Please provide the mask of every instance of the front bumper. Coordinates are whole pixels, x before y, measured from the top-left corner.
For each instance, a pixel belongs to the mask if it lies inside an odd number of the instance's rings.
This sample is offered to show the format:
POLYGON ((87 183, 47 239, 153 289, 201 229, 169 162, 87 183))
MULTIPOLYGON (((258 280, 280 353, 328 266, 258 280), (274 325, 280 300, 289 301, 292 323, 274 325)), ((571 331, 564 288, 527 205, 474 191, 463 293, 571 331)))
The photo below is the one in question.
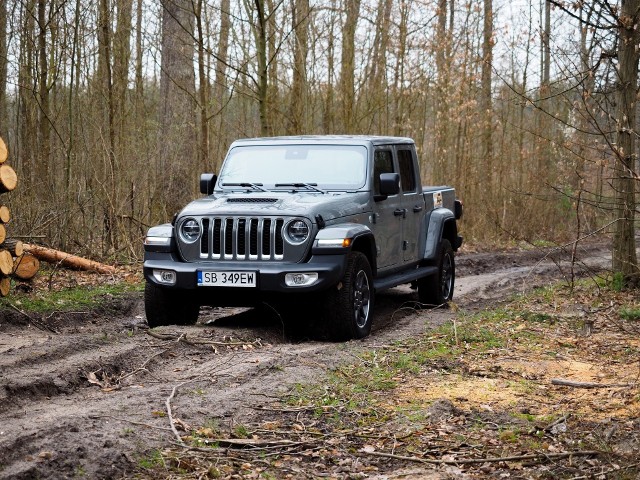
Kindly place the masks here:
POLYGON ((271 292, 277 293, 315 292, 325 290, 339 283, 345 272, 347 256, 343 254, 327 255, 314 255, 305 263, 226 261, 214 262, 182 262, 171 254, 146 252, 143 268, 146 281, 164 288, 196 290, 201 291, 217 291, 222 294, 236 290, 241 290, 246 296, 253 296, 259 293, 271 292), (257 272, 257 278, 256 287, 237 288, 231 287, 198 287, 197 282, 197 274, 198 270, 235 271, 257 272), (285 274, 290 273, 310 273, 315 271, 318 275, 318 280, 310 286, 287 286, 285 282, 285 274), (174 285, 161 284, 153 276, 153 269, 174 271, 176 275, 176 281, 174 285))

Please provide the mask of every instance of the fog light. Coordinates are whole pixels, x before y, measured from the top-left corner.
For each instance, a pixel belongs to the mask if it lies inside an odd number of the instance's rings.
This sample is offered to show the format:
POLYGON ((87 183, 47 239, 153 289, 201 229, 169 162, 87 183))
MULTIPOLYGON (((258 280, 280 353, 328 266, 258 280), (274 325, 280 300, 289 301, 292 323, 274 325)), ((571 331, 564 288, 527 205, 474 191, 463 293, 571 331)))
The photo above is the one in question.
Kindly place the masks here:
POLYGON ((314 284, 318 279, 318 273, 314 272, 309 273, 290 273, 286 274, 285 279, 285 285, 292 287, 309 286, 314 284))
POLYGON ((169 285, 175 285, 177 278, 176 271, 167 270, 163 270, 153 269, 153 276, 157 282, 162 284, 169 285))

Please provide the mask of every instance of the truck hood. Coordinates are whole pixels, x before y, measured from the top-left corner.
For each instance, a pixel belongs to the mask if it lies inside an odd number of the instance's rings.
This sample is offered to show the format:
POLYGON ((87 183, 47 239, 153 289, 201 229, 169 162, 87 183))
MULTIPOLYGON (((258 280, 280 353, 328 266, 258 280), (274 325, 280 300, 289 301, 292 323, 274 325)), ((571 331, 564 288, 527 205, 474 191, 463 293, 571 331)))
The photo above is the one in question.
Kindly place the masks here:
POLYGON ((304 192, 298 193, 275 192, 235 193, 216 194, 191 202, 180 212, 179 217, 208 215, 215 216, 300 216, 307 217, 314 223, 316 215, 321 215, 324 221, 330 221, 334 219, 365 212, 370 210, 368 192, 330 192, 325 194, 304 192))

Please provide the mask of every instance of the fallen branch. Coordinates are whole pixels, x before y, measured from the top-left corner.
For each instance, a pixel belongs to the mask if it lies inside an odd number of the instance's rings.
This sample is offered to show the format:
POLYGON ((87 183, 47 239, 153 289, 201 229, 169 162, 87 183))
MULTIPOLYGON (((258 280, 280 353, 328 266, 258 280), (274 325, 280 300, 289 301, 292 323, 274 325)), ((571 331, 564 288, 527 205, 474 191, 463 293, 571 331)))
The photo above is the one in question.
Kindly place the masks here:
POLYGON ((261 340, 256 340, 252 342, 225 342, 195 339, 187 338, 187 335, 184 333, 180 335, 158 333, 151 330, 147 330, 147 334, 155 338, 166 341, 173 340, 185 343, 192 346, 201 345, 226 346, 241 346, 239 347, 250 345, 260 347, 262 346, 261 340))
POLYGON ((589 382, 581 382, 563 379, 555 378, 550 381, 554 385, 571 387, 576 388, 602 388, 627 387, 633 387, 637 385, 633 383, 623 383, 605 384, 589 382))
POLYGON ((59 332, 53 328, 44 323, 41 322, 35 319, 14 305, 10 304, 11 308, 12 308, 26 317, 39 329, 49 331, 49 332, 58 334, 59 332))
POLYGON ((172 391, 168 398, 167 398, 165 403, 166 407, 171 430, 174 434, 179 444, 185 445, 176 427, 176 422, 173 417, 171 405, 171 401, 174 397, 179 387, 190 382, 184 382, 173 387, 172 391))
POLYGON ((39 259, 51 263, 58 263, 63 266, 73 268, 90 271, 94 271, 103 274, 116 274, 115 267, 94 261, 57 250, 44 247, 37 245, 24 243, 24 250, 39 259))
POLYGON ((370 455, 429 464, 453 465, 504 462, 508 462, 526 460, 537 460, 558 459, 581 456, 597 456, 602 453, 598 451, 582 451, 555 453, 546 453, 500 457, 476 458, 464 458, 452 460, 436 459, 428 459, 417 457, 404 456, 381 452, 362 452, 370 455))
POLYGON ((275 439, 271 440, 267 439, 242 439, 220 438, 212 438, 210 439, 206 439, 207 442, 212 443, 216 443, 221 446, 234 447, 252 447, 262 449, 298 446, 305 444, 310 442, 302 442, 283 439, 275 439))

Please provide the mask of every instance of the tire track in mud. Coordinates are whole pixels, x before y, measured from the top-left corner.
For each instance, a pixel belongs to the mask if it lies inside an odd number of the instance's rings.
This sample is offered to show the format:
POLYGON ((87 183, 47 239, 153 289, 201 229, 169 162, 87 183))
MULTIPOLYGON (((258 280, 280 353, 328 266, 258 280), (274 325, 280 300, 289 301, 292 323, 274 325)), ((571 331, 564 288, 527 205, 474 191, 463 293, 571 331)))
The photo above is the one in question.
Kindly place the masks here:
MULTIPOLYGON (((174 416, 187 424, 198 425, 213 423, 226 427, 234 422, 249 423, 260 414, 255 407, 269 404, 299 383, 321 381, 328 368, 350 361, 360 350, 415 336, 451 319, 449 310, 415 310, 417 296, 410 288, 402 286, 378 296, 372 333, 366 340, 343 343, 332 343, 286 338, 278 319, 260 310, 217 309, 203 310, 199 324, 192 327, 162 327, 156 331, 173 335, 173 340, 158 340, 146 334, 140 299, 135 300, 134 309, 126 316, 115 318, 110 315, 94 318, 84 324, 58 325, 59 334, 50 334, 31 328, 17 328, 2 321, 0 328, 0 478, 68 478, 83 475, 89 478, 120 478, 132 473, 140 459, 152 450, 174 441, 165 413, 165 402, 175 385, 181 385, 172 401, 174 416), (183 340, 202 339, 219 345, 189 345, 183 340), (86 377, 96 371, 94 380, 102 385, 90 383, 86 377), (213 326, 202 323, 217 318, 213 326)), ((473 254, 459 257, 455 302, 465 308, 474 308, 503 299, 505 295, 559 278, 558 259, 540 261, 542 255, 532 254, 473 254)), ((596 249, 590 253, 595 265, 606 264, 606 254, 596 249)))

